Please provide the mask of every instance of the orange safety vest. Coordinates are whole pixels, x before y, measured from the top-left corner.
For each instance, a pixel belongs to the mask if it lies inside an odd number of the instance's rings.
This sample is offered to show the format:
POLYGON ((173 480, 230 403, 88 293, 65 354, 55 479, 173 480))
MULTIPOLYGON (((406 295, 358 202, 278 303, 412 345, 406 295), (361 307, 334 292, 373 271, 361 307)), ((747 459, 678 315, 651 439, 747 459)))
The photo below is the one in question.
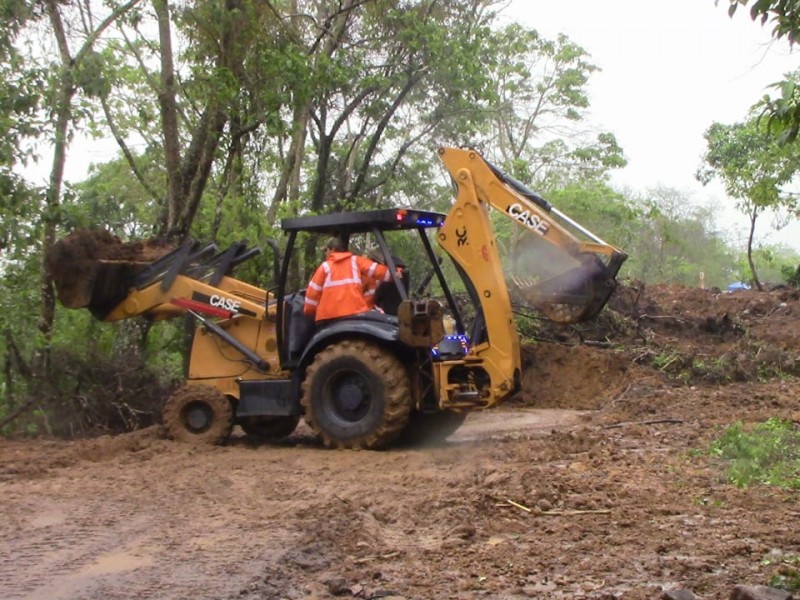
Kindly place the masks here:
POLYGON ((369 309, 375 308, 376 302, 376 290, 381 282, 375 279, 368 277, 362 277, 362 290, 365 301, 369 309))
POLYGON ((371 307, 364 298, 362 278, 388 281, 392 278, 388 267, 362 256, 358 256, 348 252, 333 252, 316 270, 307 287, 304 306, 304 313, 309 316, 314 316, 316 321, 343 317, 368 311, 371 307))

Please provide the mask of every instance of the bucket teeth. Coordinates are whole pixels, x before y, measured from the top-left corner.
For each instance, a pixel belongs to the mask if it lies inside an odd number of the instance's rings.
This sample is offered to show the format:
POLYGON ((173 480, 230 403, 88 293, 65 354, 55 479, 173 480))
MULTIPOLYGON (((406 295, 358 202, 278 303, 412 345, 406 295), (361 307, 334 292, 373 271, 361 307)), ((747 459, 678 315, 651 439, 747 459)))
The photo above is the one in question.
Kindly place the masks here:
POLYGON ((536 281, 533 277, 523 277, 512 275, 511 280, 520 291, 535 287, 536 281))

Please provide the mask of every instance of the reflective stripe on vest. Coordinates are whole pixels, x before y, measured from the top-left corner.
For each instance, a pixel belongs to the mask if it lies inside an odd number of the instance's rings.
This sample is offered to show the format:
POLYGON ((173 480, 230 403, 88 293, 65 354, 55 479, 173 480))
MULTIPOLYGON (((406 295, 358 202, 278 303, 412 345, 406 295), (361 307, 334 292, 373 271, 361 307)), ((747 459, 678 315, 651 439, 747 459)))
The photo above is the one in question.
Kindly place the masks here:
MULTIPOLYGON (((355 255, 350 257, 351 269, 351 277, 336 280, 332 279, 332 276, 330 264, 326 261, 323 265, 326 275, 325 280, 323 284, 322 289, 330 287, 355 284, 361 286, 361 279, 357 263, 357 259, 355 255)), ((374 272, 374 268, 370 270, 374 272)))

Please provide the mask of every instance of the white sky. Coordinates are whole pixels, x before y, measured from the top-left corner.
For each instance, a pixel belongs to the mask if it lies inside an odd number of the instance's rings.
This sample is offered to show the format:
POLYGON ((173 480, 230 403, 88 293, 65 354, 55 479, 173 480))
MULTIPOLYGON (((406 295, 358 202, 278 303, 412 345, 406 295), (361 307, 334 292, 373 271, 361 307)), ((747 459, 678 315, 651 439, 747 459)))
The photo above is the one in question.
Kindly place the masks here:
MULTIPOLYGON (((628 167, 612 175, 612 184, 642 192, 659 184, 689 193, 698 202, 714 201, 727 206, 731 205, 720 185, 703 187, 694 177, 705 149, 704 132, 714 121, 729 124, 744 120, 750 107, 786 72, 800 68, 800 49, 791 54, 786 41, 771 42, 771 26, 751 21, 747 9, 740 8, 732 19, 727 15, 728 0, 684 0, 657 2, 650 0, 511 0, 502 15, 535 29, 549 39, 562 32, 591 55, 591 62, 601 69, 589 81, 590 121, 601 129, 614 133, 628 160, 628 167)), ((747 220, 734 211, 726 210, 718 223, 739 240, 747 234, 747 220)), ((776 233, 763 232, 761 241, 784 242, 800 251, 800 223, 776 233)))

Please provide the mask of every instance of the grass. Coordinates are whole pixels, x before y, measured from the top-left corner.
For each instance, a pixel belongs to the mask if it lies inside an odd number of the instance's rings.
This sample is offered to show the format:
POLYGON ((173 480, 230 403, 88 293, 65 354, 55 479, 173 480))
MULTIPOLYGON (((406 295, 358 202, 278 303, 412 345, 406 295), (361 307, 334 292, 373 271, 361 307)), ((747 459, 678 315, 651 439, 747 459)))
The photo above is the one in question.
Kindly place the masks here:
POLYGON ((768 585, 772 587, 785 590, 791 592, 796 592, 800 591, 800 568, 797 567, 800 562, 800 557, 795 556, 784 558, 778 565, 778 573, 769 578, 768 585))
POLYGON ((800 430, 790 421, 774 418, 747 428, 740 422, 735 423, 726 428, 722 433, 711 445, 711 455, 724 461, 728 480, 738 487, 746 487, 752 485, 769 485, 787 489, 800 490, 800 430))
MULTIPOLYGON (((729 481, 741 488, 753 485, 767 485, 794 490, 800 490, 800 428, 790 421, 777 418, 773 418, 746 428, 740 421, 730 425, 712 442, 710 453, 724 464, 729 481)), ((771 558, 763 561, 762 565, 775 565, 776 571, 767 582, 767 586, 792 592, 800 591, 800 556, 787 556, 777 559, 771 558)))
POLYGON ((800 591, 800 556, 789 555, 777 559, 769 558, 762 561, 762 565, 776 567, 777 573, 771 577, 766 584, 771 587, 792 592, 800 591))

